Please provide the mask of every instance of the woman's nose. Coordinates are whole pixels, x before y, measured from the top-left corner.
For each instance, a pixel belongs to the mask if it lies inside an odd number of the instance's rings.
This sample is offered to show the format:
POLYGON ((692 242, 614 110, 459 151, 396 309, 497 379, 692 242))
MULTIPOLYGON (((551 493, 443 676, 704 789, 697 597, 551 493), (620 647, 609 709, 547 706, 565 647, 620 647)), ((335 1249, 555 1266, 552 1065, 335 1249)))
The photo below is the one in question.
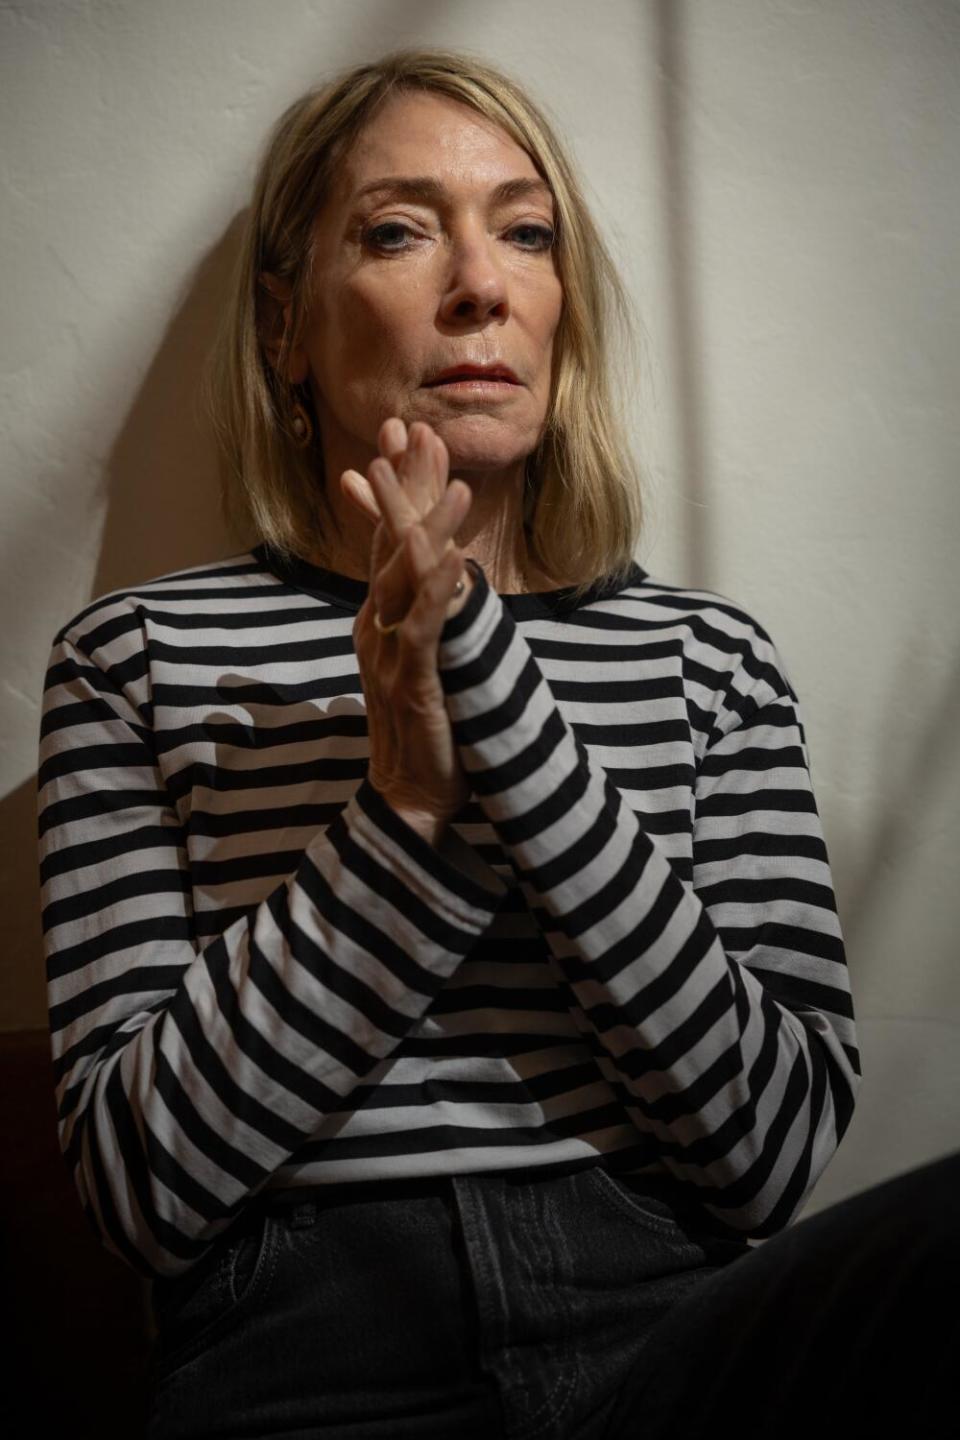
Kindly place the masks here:
POLYGON ((448 321, 485 320, 491 317, 503 321, 509 316, 510 308, 506 277, 494 252, 494 241, 487 242, 479 238, 471 238, 454 244, 442 306, 442 317, 448 321))

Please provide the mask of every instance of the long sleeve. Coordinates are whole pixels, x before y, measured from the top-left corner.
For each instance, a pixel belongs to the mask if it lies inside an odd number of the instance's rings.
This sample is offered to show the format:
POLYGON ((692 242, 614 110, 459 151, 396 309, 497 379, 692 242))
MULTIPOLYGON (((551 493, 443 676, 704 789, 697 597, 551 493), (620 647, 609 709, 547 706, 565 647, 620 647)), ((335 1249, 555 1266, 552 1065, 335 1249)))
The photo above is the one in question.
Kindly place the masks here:
POLYGON ((53 647, 44 696, 38 789, 43 922, 60 1141, 88 1217, 108 1249, 148 1275, 173 1274, 188 1268, 275 1170, 302 1146, 365 1074, 398 1046, 493 918, 505 888, 492 871, 473 866, 468 847, 451 835, 448 847, 436 851, 404 824, 365 779, 333 821, 290 861, 290 877, 200 947, 192 904, 192 876, 180 818, 158 767, 158 737, 148 720, 152 707, 134 703, 131 661, 108 664, 109 623, 96 643, 61 633, 53 647))
POLYGON ((709 739, 694 781, 693 880, 683 878, 561 714, 537 661, 506 607, 479 571, 474 593, 441 635, 440 672, 459 750, 474 790, 519 880, 559 972, 623 1090, 637 1130, 654 1138, 659 1163, 720 1230, 762 1240, 794 1217, 828 1161, 849 1121, 860 1076, 843 945, 793 692, 763 631, 717 695, 715 674, 702 677, 702 704, 715 703, 709 739))

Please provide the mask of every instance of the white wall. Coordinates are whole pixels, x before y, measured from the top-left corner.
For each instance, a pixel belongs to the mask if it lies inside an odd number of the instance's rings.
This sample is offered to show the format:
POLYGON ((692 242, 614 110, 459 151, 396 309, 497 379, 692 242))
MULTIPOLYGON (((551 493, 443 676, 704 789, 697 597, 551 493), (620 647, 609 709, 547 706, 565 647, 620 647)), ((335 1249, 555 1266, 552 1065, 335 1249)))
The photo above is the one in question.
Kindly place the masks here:
POLYGON ((232 551, 218 523, 209 446, 191 404, 261 138, 283 106, 332 70, 409 42, 468 46, 513 70, 549 107, 568 136, 646 324, 647 353, 634 427, 649 476, 652 520, 638 558, 661 579, 710 586, 744 603, 777 639, 803 703, 814 772, 848 942, 866 1076, 859 1112, 810 1209, 956 1147, 960 1087, 958 927, 958 581, 957 283, 960 15, 954 0, 636 0, 428 3, 424 0, 89 0, 33 0, 0 8, 0 185, 4 247, 1 306, 3 695, 4 1028, 44 1024, 35 869, 35 759, 42 672, 53 631, 96 593, 232 551))

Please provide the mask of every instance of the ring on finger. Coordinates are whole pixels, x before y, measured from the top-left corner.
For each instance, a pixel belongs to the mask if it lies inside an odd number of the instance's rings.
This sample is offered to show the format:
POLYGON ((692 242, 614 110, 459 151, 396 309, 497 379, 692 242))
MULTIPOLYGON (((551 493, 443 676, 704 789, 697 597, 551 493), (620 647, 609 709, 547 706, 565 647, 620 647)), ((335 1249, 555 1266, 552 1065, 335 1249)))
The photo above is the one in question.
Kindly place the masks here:
POLYGON ((378 613, 374 611, 373 619, 375 627, 380 634, 385 636, 391 634, 397 630, 402 623, 402 619, 389 625, 384 625, 381 621, 378 613))

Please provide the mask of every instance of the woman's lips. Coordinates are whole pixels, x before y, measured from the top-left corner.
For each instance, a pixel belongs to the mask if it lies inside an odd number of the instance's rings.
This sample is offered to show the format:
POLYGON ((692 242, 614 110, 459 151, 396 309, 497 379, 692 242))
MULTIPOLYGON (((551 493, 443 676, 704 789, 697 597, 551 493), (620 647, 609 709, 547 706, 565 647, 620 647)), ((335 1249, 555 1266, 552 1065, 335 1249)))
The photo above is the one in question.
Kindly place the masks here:
POLYGON ((510 381, 502 377, 478 375, 474 376, 460 376, 445 380, 432 382, 428 388, 458 388, 462 386, 489 386, 494 385, 509 388, 516 388, 516 382, 510 381))
POLYGON ((520 387, 518 383, 495 377, 470 376, 430 383, 426 388, 442 393, 450 399, 462 398, 505 399, 513 397, 520 387))
POLYGON ((477 382, 503 384, 517 386, 519 382, 515 374, 508 367, 499 364, 487 366, 462 365, 442 371, 426 384, 426 388, 431 388, 477 382))
POLYGON ((450 401, 462 400, 501 401, 509 398, 521 388, 520 383, 509 367, 497 364, 486 367, 465 365, 442 371, 424 386, 439 391, 450 401))

